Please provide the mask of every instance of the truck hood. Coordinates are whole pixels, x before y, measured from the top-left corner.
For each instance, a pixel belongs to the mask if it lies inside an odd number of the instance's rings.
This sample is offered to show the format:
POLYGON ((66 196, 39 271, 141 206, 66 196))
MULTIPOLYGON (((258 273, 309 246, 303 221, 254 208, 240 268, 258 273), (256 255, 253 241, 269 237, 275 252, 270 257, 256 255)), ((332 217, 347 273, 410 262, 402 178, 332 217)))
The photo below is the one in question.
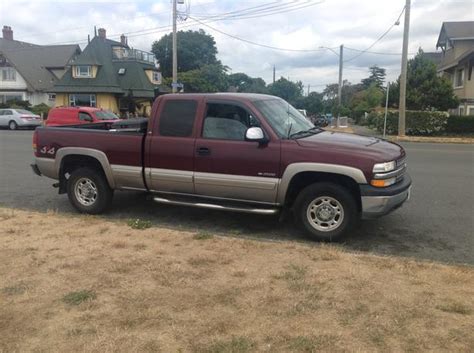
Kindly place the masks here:
POLYGON ((299 145, 303 147, 312 148, 316 150, 330 150, 334 152, 346 153, 350 155, 352 154, 358 157, 365 157, 375 163, 389 161, 397 159, 405 155, 403 148, 397 144, 375 137, 369 137, 353 134, 324 131, 313 135, 296 140, 299 145))

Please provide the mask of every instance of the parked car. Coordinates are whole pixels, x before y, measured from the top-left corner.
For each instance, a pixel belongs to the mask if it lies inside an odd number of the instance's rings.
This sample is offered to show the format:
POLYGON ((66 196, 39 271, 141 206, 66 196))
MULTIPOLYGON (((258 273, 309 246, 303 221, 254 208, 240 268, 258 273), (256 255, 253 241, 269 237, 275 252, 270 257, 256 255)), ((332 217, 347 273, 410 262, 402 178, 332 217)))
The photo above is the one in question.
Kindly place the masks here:
POLYGON ((48 114, 48 117, 46 121, 47 126, 73 125, 94 123, 101 122, 105 122, 114 123, 120 119, 113 113, 109 111, 98 108, 90 107, 57 107, 51 109, 48 114))
POLYGON ((34 173, 58 180, 59 194, 67 193, 71 203, 78 211, 93 214, 104 212, 111 203, 114 190, 141 190, 149 192, 157 203, 270 215, 292 211, 298 224, 314 238, 324 240, 336 240, 353 228, 359 218, 371 218, 384 215, 398 208, 410 197, 411 179, 406 172, 405 151, 401 146, 378 138, 329 132, 315 127, 294 108, 282 99, 270 95, 224 93, 220 94, 172 94, 160 96, 155 100, 151 118, 115 123, 109 130, 106 123, 71 127, 43 127, 36 129, 33 138, 35 162, 32 166, 34 173))
POLYGON ((12 108, 6 109, 0 109, 0 127, 7 127, 11 130, 15 130, 19 128, 34 128, 42 125, 42 121, 40 116, 29 111, 28 110, 12 108))

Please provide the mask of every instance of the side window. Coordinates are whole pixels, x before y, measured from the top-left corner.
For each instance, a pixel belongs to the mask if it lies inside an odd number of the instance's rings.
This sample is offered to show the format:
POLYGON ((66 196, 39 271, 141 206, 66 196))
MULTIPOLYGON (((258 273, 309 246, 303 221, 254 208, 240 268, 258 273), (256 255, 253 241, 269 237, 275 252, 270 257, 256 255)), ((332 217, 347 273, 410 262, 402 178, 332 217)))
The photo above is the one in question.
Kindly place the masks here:
POLYGON ((13 115, 12 111, 10 110, 4 110, 3 116, 4 115, 13 115))
POLYGON ((159 125, 159 134, 162 136, 187 137, 191 136, 196 115, 197 106, 197 102, 193 100, 167 100, 161 113, 159 125))
POLYGON ((253 127, 259 127, 260 125, 257 119, 245 109, 239 106, 230 104, 226 104, 208 103, 206 114, 204 121, 202 134, 202 138, 215 139, 234 140, 245 141, 245 134, 248 128, 253 127))
POLYGON ((93 120, 91 116, 87 113, 83 112, 79 112, 79 120, 81 121, 85 121, 92 122, 93 120))

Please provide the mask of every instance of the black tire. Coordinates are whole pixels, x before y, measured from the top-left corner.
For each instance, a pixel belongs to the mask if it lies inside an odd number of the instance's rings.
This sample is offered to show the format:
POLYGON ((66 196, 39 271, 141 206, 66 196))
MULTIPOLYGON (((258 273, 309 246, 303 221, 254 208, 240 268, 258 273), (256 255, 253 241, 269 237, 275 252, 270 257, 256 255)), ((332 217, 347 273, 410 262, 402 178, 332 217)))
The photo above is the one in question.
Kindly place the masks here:
POLYGON ((339 241, 348 231, 356 226, 358 217, 358 211, 357 204, 351 192, 346 188, 337 184, 328 182, 323 182, 310 185, 303 189, 298 195, 293 208, 297 224, 302 227, 311 238, 320 241, 339 241), (326 217, 328 218, 327 227, 324 230, 326 217), (316 201, 314 205, 312 201, 316 201))
POLYGON ((12 120, 8 123, 8 128, 11 130, 17 130, 18 128, 18 126, 16 122, 12 120))
POLYGON ((113 191, 109 186, 104 174, 100 171, 85 167, 81 167, 72 172, 67 182, 67 189, 68 197, 71 203, 79 212, 91 214, 99 214, 105 211, 111 204, 113 196, 113 191))

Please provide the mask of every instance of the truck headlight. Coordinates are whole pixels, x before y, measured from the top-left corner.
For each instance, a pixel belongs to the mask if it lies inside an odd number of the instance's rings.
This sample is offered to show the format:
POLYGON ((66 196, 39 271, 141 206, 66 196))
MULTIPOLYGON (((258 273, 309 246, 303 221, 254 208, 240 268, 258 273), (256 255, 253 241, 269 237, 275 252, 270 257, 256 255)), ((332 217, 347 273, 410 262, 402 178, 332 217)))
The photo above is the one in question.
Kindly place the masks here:
POLYGON ((380 173, 389 172, 395 170, 396 166, 396 162, 394 161, 389 161, 391 162, 379 163, 375 164, 373 168, 373 172, 376 173, 380 173))

